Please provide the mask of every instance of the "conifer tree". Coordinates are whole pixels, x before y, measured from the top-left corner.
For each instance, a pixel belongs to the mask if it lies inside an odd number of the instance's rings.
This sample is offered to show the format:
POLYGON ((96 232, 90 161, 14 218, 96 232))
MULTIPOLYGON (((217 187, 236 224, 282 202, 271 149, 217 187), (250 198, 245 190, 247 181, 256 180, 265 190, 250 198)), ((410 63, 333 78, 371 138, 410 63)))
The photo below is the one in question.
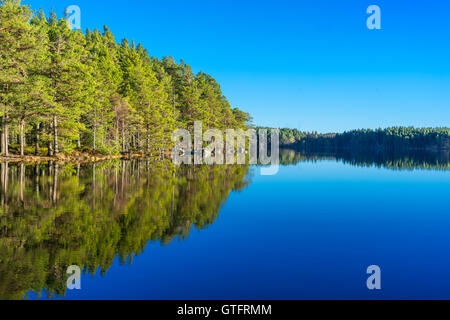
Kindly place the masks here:
POLYGON ((151 154, 158 154, 172 148, 171 134, 175 128, 192 128, 194 121, 203 121, 206 127, 224 129, 231 126, 245 129, 249 116, 237 109, 233 110, 221 91, 219 85, 211 76, 204 73, 194 74, 190 66, 182 61, 177 64, 173 58, 166 57, 161 60, 150 56, 144 47, 125 40, 118 44, 110 30, 105 26, 102 34, 98 30, 82 32, 70 30, 65 19, 59 19, 53 11, 47 18, 42 10, 34 14, 28 6, 23 6, 19 0, 0 0, 0 105, 2 154, 7 156, 11 150, 18 150, 19 155, 24 155, 26 142, 34 142, 36 156, 46 146, 48 155, 56 155, 61 151, 69 153, 76 147, 106 154, 135 151, 151 154), (12 134, 20 136, 17 140, 9 138, 12 134))
POLYGON ((81 115, 89 100, 89 83, 85 82, 88 75, 87 61, 88 55, 85 46, 85 38, 81 31, 73 31, 69 29, 65 20, 63 19, 58 20, 53 11, 49 20, 49 44, 50 62, 48 72, 49 78, 51 79, 50 92, 53 97, 52 105, 49 111, 52 120, 50 124, 53 138, 49 146, 49 153, 59 154, 60 147, 71 149, 71 142, 79 138, 79 133, 82 126, 79 121, 81 115), (60 141, 65 143, 61 146, 60 141))
POLYGON ((18 120, 20 128, 20 152, 23 156, 24 133, 25 127, 25 119, 30 112, 28 104, 30 99, 29 92, 33 90, 33 85, 34 79, 31 74, 32 64, 37 62, 38 51, 37 46, 37 37, 34 29, 29 22, 32 17, 32 12, 28 6, 22 6, 20 0, 2 0, 0 8, 0 45, 1 49, 0 68, 0 107, 2 115, 2 147, 3 155, 8 156, 9 152, 9 126, 11 121, 18 120))

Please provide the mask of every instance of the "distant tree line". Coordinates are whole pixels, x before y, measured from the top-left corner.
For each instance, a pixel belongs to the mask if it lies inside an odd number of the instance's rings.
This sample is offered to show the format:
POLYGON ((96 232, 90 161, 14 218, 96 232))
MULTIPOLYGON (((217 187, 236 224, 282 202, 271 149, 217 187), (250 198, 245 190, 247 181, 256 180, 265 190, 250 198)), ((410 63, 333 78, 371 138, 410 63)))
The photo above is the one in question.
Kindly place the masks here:
POLYGON ((287 146, 310 151, 329 149, 365 149, 385 151, 420 150, 450 150, 450 128, 425 128, 403 127, 393 127, 385 129, 378 129, 374 130, 368 129, 363 129, 348 131, 341 133, 334 133, 322 134, 315 132, 303 132, 295 129, 280 128, 280 146, 287 146))
POLYGON ((105 26, 103 31, 71 31, 65 19, 59 19, 53 11, 48 18, 42 10, 36 13, 18 0, 0 0, 0 87, 1 149, 2 155, 7 156, 12 152, 22 155, 27 153, 55 155, 61 152, 70 153, 75 149, 111 154, 133 150, 149 153, 161 152, 170 148, 172 131, 176 128, 192 129, 194 120, 202 120, 204 128, 245 128, 250 118, 248 114, 236 108, 232 109, 216 80, 209 75, 202 72, 194 74, 189 66, 182 61, 178 64, 170 56, 160 59, 152 57, 143 46, 125 39, 117 43, 111 31, 105 26))

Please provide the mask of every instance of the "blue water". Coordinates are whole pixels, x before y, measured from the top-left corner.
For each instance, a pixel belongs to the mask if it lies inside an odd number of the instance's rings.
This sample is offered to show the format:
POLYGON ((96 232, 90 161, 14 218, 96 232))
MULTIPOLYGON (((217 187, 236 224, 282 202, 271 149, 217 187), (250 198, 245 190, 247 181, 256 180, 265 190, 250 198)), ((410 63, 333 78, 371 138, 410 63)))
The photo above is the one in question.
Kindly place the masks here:
POLYGON ((193 229, 187 239, 163 246, 159 243, 149 242, 144 252, 133 258, 132 264, 120 264, 117 259, 105 275, 83 275, 81 280, 82 290, 68 290, 65 299, 450 299, 450 172, 430 170, 398 170, 356 167, 332 160, 314 162, 301 162, 296 165, 282 166, 276 176, 261 176, 257 167, 250 168, 251 184, 241 192, 232 192, 212 225, 202 230, 193 229), (381 269, 381 290, 368 290, 366 284, 367 277, 366 268, 371 265, 378 265, 381 269))

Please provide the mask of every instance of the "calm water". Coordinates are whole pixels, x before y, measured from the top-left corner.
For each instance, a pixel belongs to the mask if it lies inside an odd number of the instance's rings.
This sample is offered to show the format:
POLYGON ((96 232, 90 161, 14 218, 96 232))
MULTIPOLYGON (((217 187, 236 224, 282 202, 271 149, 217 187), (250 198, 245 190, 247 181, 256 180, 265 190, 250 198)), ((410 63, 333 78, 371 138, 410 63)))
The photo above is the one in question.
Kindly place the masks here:
POLYGON ((2 164, 0 202, 0 298, 9 299, 35 298, 70 299, 407 299, 450 298, 450 162, 448 154, 303 154, 287 150, 282 152, 282 165, 277 176, 260 176, 258 167, 237 166, 174 168, 164 162, 157 165, 146 162, 111 162, 88 166, 65 166, 59 165, 22 166, 2 164), (81 290, 66 291, 66 271, 69 264, 82 266, 81 290), (366 267, 376 264, 381 267, 382 291, 369 291, 366 286, 366 267))

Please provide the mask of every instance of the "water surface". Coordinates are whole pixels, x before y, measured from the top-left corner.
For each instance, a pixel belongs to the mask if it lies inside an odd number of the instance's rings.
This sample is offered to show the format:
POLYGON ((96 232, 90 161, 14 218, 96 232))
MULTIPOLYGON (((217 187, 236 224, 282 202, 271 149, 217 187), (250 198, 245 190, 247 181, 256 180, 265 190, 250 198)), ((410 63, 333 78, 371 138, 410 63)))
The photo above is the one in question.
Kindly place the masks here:
POLYGON ((9 299, 277 299, 450 299, 450 219, 449 215, 450 165, 448 154, 411 153, 407 154, 365 153, 326 153, 306 154, 290 150, 283 150, 279 175, 259 176, 259 167, 237 166, 213 166, 174 168, 168 163, 155 164, 144 161, 127 161, 78 166, 43 164, 36 166, 2 164, 0 202, 0 298, 9 299), (382 291, 369 291, 366 286, 366 268, 376 264, 382 269, 382 291), (82 266, 81 290, 66 290, 66 270, 69 265, 82 266))

